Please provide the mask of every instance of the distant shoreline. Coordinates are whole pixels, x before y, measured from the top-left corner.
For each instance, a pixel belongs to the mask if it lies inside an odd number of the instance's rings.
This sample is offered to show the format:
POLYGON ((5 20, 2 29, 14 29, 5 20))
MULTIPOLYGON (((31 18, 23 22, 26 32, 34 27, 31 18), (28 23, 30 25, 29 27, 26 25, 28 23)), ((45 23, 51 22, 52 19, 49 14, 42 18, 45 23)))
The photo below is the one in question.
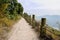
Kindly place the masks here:
POLYGON ((36 19, 36 21, 40 21, 42 17, 47 18, 47 24, 53 28, 58 30, 59 29, 59 25, 56 23, 59 22, 60 24, 60 15, 46 15, 44 16, 38 16, 34 19, 36 19))

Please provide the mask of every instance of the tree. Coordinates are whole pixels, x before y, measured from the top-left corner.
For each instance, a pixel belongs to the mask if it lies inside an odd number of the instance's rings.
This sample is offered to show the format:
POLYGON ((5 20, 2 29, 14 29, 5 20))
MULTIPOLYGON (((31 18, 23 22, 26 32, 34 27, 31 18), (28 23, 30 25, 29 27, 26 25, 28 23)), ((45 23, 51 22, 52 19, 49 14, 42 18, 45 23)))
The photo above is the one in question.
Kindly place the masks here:
POLYGON ((1 17, 5 16, 4 15, 9 17, 10 18, 13 16, 15 16, 19 14, 22 15, 23 11, 23 8, 21 4, 16 1, 18 0, 0 0, 0 15, 1 17), (2 16, 2 15, 3 15, 3 16, 2 16))
MULTIPOLYGON (((6 14, 10 15, 10 16, 14 16, 15 14, 15 16, 19 14, 22 15, 19 13, 23 13, 23 8, 21 4, 16 1, 18 0, 14 0, 10 1, 8 6, 6 10, 6 14)), ((10 18, 11 17, 9 17, 9 18, 10 18)))
POLYGON ((7 2, 4 0, 0 0, 0 18, 3 18, 5 16, 4 12, 5 10, 8 6, 7 2))
POLYGON ((18 4, 18 14, 22 15, 23 9, 22 5, 19 3, 18 4))

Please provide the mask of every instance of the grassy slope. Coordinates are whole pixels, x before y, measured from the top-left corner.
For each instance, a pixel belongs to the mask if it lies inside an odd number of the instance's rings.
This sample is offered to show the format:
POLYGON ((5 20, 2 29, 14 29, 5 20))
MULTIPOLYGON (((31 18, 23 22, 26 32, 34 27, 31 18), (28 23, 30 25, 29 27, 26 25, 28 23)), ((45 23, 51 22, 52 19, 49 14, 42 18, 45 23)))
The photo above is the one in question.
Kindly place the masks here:
POLYGON ((60 35, 59 37, 60 34, 60 31, 57 30, 50 27, 47 27, 46 34, 47 32, 47 34, 52 36, 54 40, 59 40, 60 35))
POLYGON ((0 40, 5 40, 7 37, 7 33, 11 30, 13 23, 14 25, 16 21, 17 23, 18 19, 19 21, 21 17, 19 14, 17 17, 16 15, 16 19, 8 19, 7 17, 1 18, 0 19, 0 40))

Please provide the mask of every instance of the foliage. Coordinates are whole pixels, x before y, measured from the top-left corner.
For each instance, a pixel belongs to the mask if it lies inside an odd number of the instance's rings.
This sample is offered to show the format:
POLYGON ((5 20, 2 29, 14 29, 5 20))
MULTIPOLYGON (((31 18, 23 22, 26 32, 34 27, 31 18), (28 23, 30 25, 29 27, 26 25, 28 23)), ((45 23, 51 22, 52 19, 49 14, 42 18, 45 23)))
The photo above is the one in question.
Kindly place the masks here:
MULTIPOLYGON (((12 26, 17 20, 21 18, 21 15, 19 15, 23 13, 23 8, 21 4, 16 1, 18 0, 0 0, 0 40, 5 40, 6 37, 8 32, 9 32, 12 27, 12 26), (19 5, 18 6, 18 4, 19 4, 19 5), (19 11, 19 12, 18 13, 18 11, 19 11)), ((6 38, 6 40, 7 40, 7 39, 6 38)))
POLYGON ((17 9, 18 14, 22 15, 23 12, 23 8, 21 4, 19 2, 18 5, 18 11, 17 9))
POLYGON ((18 0, 12 0, 12 2, 9 2, 9 4, 5 12, 7 17, 10 17, 8 18, 12 19, 18 15, 23 13, 23 8, 21 4, 16 1, 18 0))
POLYGON ((26 13, 24 13, 24 17, 29 24, 31 25, 31 15, 29 15, 26 13))
MULTIPOLYGON (((23 13, 23 8, 21 4, 16 1, 18 0, 0 0, 0 19, 4 19, 3 21, 8 25, 11 26, 9 25, 10 23, 8 22, 12 22, 8 20, 12 20, 15 21, 19 19, 21 14, 23 13)), ((0 20, 1 21, 3 20, 0 20)))

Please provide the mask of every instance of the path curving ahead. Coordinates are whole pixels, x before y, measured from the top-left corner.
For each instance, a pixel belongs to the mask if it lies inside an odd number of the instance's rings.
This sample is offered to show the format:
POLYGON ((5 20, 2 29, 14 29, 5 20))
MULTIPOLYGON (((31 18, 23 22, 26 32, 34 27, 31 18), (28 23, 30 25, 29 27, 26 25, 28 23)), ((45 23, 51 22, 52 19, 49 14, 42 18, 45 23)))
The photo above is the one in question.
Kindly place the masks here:
POLYGON ((31 27, 25 20, 24 18, 20 18, 22 19, 17 23, 14 25, 13 26, 13 27, 10 33, 9 34, 9 39, 7 40, 38 40, 38 39, 37 35, 31 27))

